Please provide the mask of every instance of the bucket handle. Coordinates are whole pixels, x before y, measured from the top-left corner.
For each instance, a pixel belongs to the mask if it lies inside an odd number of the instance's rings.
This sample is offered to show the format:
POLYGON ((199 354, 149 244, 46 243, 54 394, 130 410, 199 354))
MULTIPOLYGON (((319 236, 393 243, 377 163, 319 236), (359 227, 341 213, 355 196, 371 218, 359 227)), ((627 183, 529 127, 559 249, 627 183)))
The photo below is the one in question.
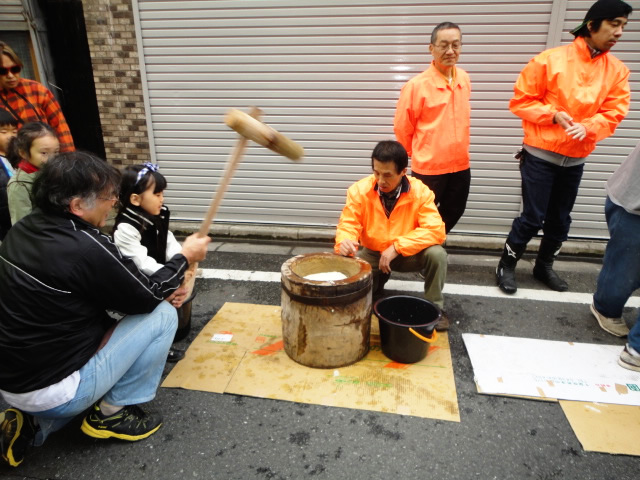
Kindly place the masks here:
POLYGON ((438 337, 437 330, 434 329, 432 333, 431 338, 426 337, 420 334, 412 328, 409 328, 409 331, 418 338, 428 343, 432 343, 436 341, 438 337))

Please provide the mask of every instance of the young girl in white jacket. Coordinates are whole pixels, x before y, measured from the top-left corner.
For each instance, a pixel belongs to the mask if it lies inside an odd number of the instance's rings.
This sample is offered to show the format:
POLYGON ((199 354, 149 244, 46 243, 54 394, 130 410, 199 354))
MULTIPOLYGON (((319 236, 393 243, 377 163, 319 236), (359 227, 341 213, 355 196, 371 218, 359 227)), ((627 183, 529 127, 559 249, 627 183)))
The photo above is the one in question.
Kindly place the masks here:
MULTIPOLYGON (((122 173, 119 213, 116 218, 113 235, 114 240, 123 255, 130 257, 142 272, 148 275, 160 269, 164 263, 180 252, 182 248, 169 229, 170 211, 164 204, 163 192, 167 185, 165 177, 159 173, 157 165, 150 163, 126 167, 122 173)), ((175 342, 187 336, 189 329, 192 297, 184 301, 178 312, 180 324, 175 342), (183 319, 188 321, 188 325, 182 326, 183 319)), ((184 357, 184 351, 173 346, 168 353, 168 361, 175 362, 184 357)), ((185 298, 177 297, 173 303, 178 303, 185 298)))

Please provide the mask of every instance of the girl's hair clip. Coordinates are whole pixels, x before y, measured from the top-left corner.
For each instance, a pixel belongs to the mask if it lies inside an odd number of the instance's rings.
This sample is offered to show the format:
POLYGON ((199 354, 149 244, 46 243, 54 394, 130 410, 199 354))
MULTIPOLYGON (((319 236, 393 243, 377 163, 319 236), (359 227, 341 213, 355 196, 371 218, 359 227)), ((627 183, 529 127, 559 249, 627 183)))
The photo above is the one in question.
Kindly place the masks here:
POLYGON ((143 163, 143 169, 141 169, 138 173, 136 181, 134 185, 137 185, 147 173, 152 172, 158 172, 159 170, 159 165, 148 162, 143 163))

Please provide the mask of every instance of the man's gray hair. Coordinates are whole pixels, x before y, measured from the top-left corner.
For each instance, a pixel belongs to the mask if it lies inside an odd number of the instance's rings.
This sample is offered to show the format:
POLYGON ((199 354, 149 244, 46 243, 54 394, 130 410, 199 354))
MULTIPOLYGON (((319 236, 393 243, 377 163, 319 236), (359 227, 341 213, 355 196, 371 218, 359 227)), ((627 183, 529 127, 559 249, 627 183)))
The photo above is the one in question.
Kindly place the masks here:
POLYGON ((49 160, 42 168, 33 185, 33 201, 35 206, 49 213, 62 213, 68 211, 70 202, 74 198, 81 198, 91 209, 95 204, 96 199, 101 195, 117 196, 120 184, 120 172, 105 161, 91 153, 80 151, 59 154, 49 160))

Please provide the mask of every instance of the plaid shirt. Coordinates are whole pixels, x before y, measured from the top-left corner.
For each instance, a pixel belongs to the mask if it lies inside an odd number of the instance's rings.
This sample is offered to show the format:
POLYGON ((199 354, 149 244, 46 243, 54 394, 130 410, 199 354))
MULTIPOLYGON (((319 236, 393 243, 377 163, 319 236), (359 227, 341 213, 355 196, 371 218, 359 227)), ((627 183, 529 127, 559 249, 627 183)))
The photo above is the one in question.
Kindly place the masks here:
POLYGON ((0 107, 5 109, 14 116, 19 115, 19 126, 25 123, 39 121, 49 124, 56 131, 60 145, 60 152, 66 152, 75 150, 72 136, 59 104, 49 90, 38 82, 26 79, 20 79, 17 87, 9 90, 4 89, 0 91, 0 107))

